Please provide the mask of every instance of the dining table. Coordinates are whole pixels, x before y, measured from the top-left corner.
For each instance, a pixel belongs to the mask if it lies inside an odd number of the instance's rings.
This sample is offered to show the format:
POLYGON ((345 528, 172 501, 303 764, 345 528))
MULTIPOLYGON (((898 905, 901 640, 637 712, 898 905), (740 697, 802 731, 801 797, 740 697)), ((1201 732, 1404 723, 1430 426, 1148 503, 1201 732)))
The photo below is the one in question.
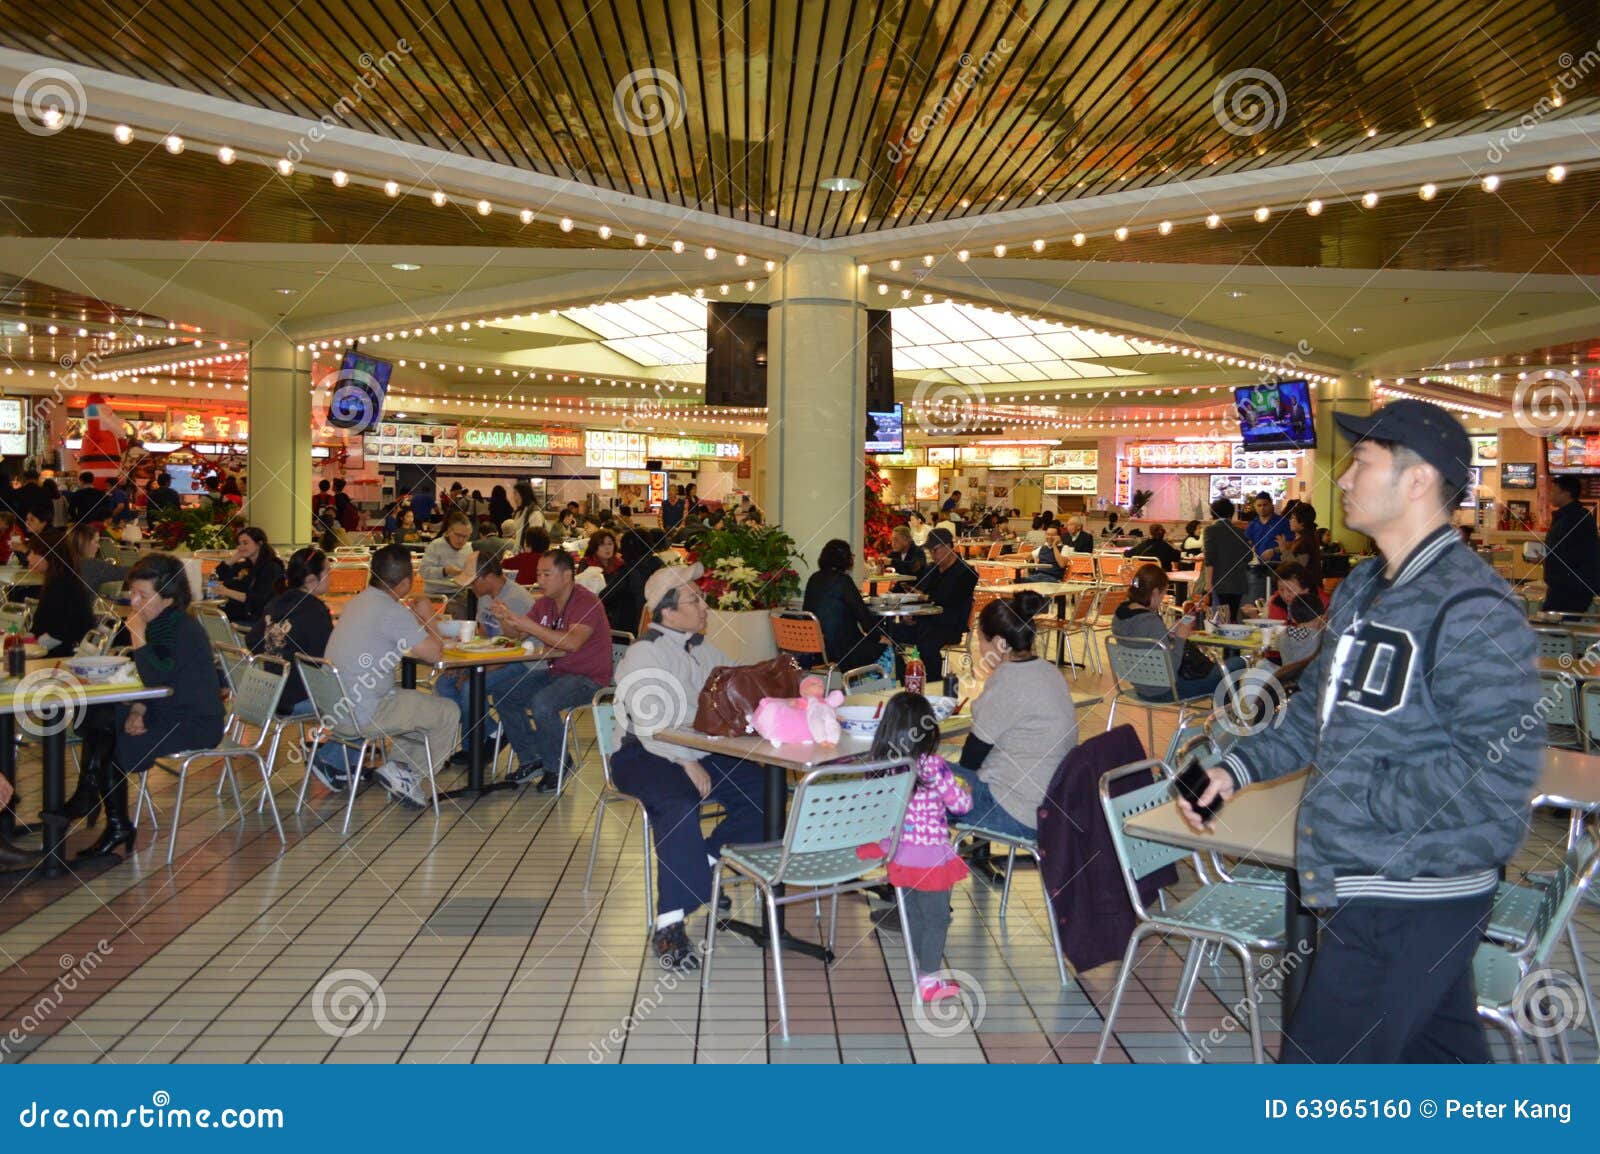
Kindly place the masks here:
MULTIPOLYGON (((1289 946, 1301 955, 1297 964, 1287 972, 1283 992, 1283 1020, 1287 1024, 1303 992, 1315 948, 1317 927, 1314 913, 1301 903, 1295 848, 1299 809, 1310 770, 1304 770, 1242 788, 1221 807, 1206 830, 1196 831, 1184 821, 1175 804, 1163 805, 1128 818, 1124 823, 1125 832, 1154 842, 1221 855, 1284 871, 1286 886, 1286 927, 1289 946)), ((1543 756, 1540 778, 1530 798, 1530 807, 1571 807, 1588 811, 1600 809, 1600 755, 1547 747, 1543 756)))
POLYGON ((438 675, 466 673, 468 681, 465 721, 462 734, 463 746, 467 753, 468 785, 438 794, 441 799, 481 795, 500 789, 514 788, 515 783, 504 781, 485 783, 488 705, 486 682, 488 669, 519 663, 528 665, 531 671, 548 667, 552 651, 546 648, 496 647, 481 643, 445 647, 438 659, 430 660, 413 650, 402 654, 401 684, 403 688, 415 689, 419 668, 430 668, 438 675))
MULTIPOLYGON (((149 701, 172 695, 169 687, 147 687, 136 677, 101 683, 83 681, 61 668, 64 658, 41 658, 27 661, 23 678, 0 678, 0 773, 15 787, 16 777, 16 728, 40 740, 43 775, 41 820, 43 853, 38 870, 43 877, 57 877, 68 869, 62 851, 70 821, 61 811, 65 801, 65 757, 67 730, 80 721, 86 706, 149 701)), ((14 828, 14 800, 6 806, 10 828, 14 828)))
MULTIPOLYGON (((690 727, 679 727, 656 732, 654 740, 689 749, 753 762, 764 767, 764 840, 781 843, 787 826, 788 785, 791 774, 803 774, 814 769, 871 754, 872 736, 845 733, 836 743, 793 743, 775 744, 755 734, 724 737, 705 734, 690 727)), ((782 946, 832 962, 832 953, 822 946, 793 937, 783 928, 784 906, 776 908, 782 946)), ((730 918, 718 924, 748 938, 765 947, 771 940, 766 927, 730 918)), ((940 739, 964 735, 972 726, 969 708, 940 722, 940 739)), ((867 695, 886 700, 898 690, 886 690, 867 695)))

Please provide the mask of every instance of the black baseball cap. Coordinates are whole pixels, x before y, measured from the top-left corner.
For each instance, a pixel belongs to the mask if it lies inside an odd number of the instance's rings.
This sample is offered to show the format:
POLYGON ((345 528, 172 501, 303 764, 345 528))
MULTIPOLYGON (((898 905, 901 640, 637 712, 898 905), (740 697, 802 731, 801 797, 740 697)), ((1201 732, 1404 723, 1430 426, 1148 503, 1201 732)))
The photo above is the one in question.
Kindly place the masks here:
POLYGON ((929 531, 925 540, 926 546, 943 545, 949 547, 953 546, 953 537, 948 530, 935 528, 929 531))
POLYGON ((1390 403, 1366 416, 1336 413, 1335 420, 1340 431, 1355 444, 1367 439, 1382 440, 1408 449, 1435 468, 1448 484, 1463 486, 1469 480, 1472 454, 1471 444, 1466 430, 1458 420, 1441 406, 1424 400, 1402 399, 1390 403))

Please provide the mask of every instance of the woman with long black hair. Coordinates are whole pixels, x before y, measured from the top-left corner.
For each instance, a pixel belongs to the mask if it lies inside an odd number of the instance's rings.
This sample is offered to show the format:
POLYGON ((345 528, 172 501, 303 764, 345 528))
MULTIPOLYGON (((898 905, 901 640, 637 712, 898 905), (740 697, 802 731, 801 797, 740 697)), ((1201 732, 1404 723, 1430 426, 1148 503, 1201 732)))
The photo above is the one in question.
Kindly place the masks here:
MULTIPOLYGON (((246 642, 250 652, 277 658, 292 667, 298 654, 322 659, 334 626, 332 615, 323 598, 330 584, 331 570, 327 554, 319 548, 303 547, 291 555, 282 589, 265 607, 261 619, 250 630, 246 642)), ((302 680, 292 669, 278 704, 278 714, 309 712, 309 705, 304 709, 297 708, 308 701, 302 680)))
POLYGON ((284 567, 269 543, 266 534, 258 527, 251 526, 240 530, 237 537, 237 546, 232 559, 217 566, 216 574, 222 586, 221 595, 225 602, 223 609, 229 620, 240 626, 249 626, 258 620, 267 603, 277 592, 278 584, 284 577, 284 567))

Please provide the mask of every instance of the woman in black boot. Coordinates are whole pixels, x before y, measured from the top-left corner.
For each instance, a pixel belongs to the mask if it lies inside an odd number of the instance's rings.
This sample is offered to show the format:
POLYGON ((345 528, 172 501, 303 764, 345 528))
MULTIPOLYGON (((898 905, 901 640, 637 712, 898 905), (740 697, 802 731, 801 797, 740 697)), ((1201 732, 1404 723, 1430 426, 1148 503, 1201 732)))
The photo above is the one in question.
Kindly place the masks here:
POLYGON ((158 757, 188 749, 215 748, 223 735, 224 713, 217 671, 204 627, 187 612, 192 596, 182 561, 158 552, 141 558, 127 576, 133 613, 126 620, 132 656, 144 686, 172 688, 172 696, 150 701, 116 706, 118 719, 115 753, 104 794, 107 827, 98 842, 79 857, 105 856, 119 849, 131 852, 137 832, 128 815, 129 775, 146 772, 158 757))
MULTIPOLYGON (((50 657, 69 657, 75 652, 83 637, 94 625, 94 590, 85 585, 79 575, 73 541, 63 529, 48 529, 28 541, 29 569, 43 577, 31 629, 38 643, 50 657)), ((91 763, 86 742, 81 752, 79 778, 75 792, 63 810, 71 818, 87 817, 92 821, 100 803, 99 779, 91 763)))

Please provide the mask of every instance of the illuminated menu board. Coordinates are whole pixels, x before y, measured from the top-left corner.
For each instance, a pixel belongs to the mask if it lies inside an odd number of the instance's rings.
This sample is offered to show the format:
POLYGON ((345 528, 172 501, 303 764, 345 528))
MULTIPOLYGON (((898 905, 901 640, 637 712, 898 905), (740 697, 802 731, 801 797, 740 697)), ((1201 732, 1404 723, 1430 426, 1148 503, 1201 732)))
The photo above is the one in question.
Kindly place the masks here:
POLYGON ((611 430, 588 430, 583 435, 585 467, 643 469, 647 458, 647 438, 645 434, 611 430))
POLYGON ((739 459, 743 454, 742 446, 736 442, 703 441, 696 438, 652 435, 648 437, 646 457, 654 459, 695 460, 702 459, 739 459))

